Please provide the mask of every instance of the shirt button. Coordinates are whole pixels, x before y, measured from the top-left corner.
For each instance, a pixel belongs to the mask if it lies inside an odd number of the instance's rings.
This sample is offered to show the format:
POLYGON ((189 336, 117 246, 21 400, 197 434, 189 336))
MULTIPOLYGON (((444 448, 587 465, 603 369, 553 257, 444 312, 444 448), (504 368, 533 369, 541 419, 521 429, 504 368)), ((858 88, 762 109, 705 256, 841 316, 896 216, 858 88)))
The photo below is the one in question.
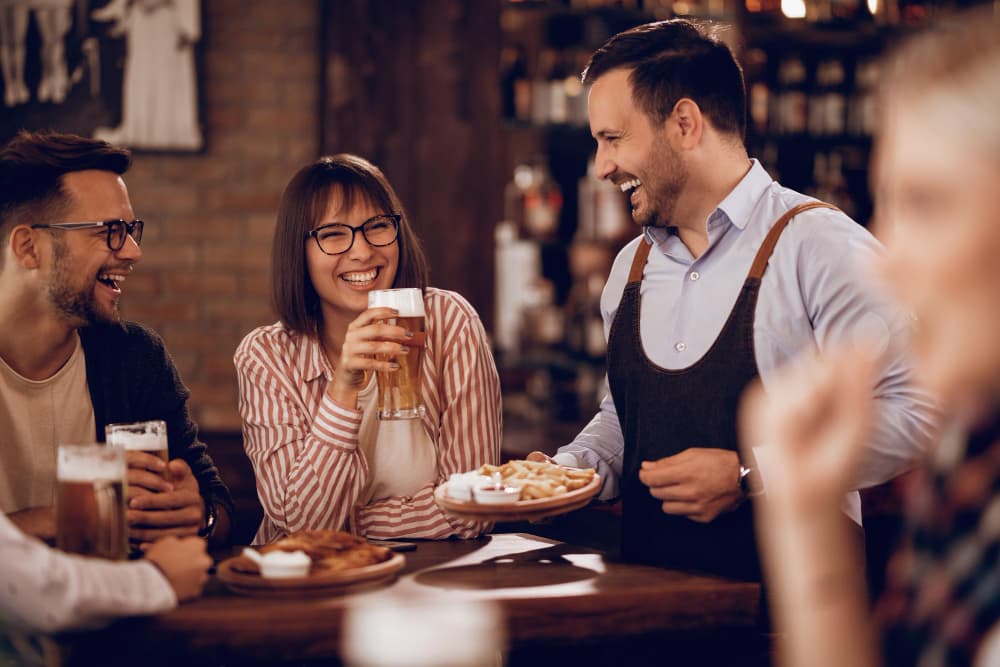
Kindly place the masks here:
POLYGON ((695 281, 699 280, 700 276, 700 273, 696 271, 692 271, 690 275, 690 280, 695 281))
POLYGON ((687 345, 683 342, 679 342, 674 345, 676 351, 681 352, 685 350, 687 345))

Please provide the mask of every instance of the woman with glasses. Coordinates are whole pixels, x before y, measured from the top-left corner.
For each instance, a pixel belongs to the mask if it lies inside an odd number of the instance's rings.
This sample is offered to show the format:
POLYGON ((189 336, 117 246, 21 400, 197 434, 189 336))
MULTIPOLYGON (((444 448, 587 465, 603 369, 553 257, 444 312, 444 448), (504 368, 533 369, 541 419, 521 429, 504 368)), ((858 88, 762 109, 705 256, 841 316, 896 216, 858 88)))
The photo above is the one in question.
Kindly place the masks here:
POLYGON ((253 465, 265 516, 254 542, 263 544, 300 529, 348 529, 372 539, 472 537, 482 532, 487 524, 457 520, 443 513, 433 500, 434 488, 452 473, 467 471, 499 458, 501 424, 499 381, 487 338, 476 311, 459 294, 428 287, 426 259, 401 203, 380 169, 360 157, 344 154, 322 158, 300 170, 287 185, 280 202, 272 254, 272 292, 280 322, 251 331, 237 349, 234 360, 238 374, 245 449, 253 465), (384 308, 368 309, 368 292, 396 287, 420 288, 424 293, 425 347, 419 388, 426 410, 423 418, 380 422, 376 416, 376 371, 392 371, 391 362, 376 360, 375 354, 397 354, 416 341, 407 329, 382 322, 390 315, 384 308))
POLYGON ((875 419, 872 398, 875 361, 882 351, 855 346, 835 357, 801 362, 780 380, 751 395, 744 406, 746 445, 762 444, 770 463, 765 495, 757 506, 760 537, 777 628, 783 637, 782 664, 871 666, 876 664, 920 666, 1000 665, 1000 342, 996 336, 1000 328, 1000 196, 1000 17, 991 5, 956 20, 934 26, 899 52, 882 80, 880 132, 874 165, 877 231, 886 239, 887 253, 880 268, 887 285, 914 315, 913 355, 919 379, 937 399, 947 423, 925 464, 904 486, 908 530, 887 571, 887 589, 870 619, 859 560, 837 506, 875 419))

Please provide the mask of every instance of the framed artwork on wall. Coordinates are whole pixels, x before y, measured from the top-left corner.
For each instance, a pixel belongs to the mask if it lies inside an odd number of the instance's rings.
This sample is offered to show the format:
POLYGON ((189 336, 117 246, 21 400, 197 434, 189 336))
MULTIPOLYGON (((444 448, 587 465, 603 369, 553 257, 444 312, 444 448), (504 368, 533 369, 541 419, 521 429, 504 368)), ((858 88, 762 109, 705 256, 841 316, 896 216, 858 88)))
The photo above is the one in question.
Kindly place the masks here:
POLYGON ((200 0, 0 0, 0 140, 5 140, 21 129, 53 129, 99 138, 138 150, 198 152, 205 146, 200 119, 197 65, 202 33, 200 0))

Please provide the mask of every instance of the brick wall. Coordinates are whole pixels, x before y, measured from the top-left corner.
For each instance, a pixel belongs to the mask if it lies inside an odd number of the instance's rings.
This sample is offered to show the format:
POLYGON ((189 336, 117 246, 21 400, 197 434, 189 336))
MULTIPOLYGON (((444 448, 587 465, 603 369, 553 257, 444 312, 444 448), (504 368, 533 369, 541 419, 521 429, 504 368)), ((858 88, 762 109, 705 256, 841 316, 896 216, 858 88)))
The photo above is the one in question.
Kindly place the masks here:
POLYGON ((253 328, 276 319, 269 303, 268 268, 275 213, 281 190, 295 170, 318 155, 320 69, 319 0, 210 0, 205 2, 201 65, 203 118, 207 149, 196 156, 138 153, 126 178, 137 215, 148 221, 143 242, 144 257, 126 284, 122 304, 123 316, 149 325, 162 335, 192 396, 189 405, 196 421, 205 430, 238 430, 240 426, 232 355, 241 338, 253 328))

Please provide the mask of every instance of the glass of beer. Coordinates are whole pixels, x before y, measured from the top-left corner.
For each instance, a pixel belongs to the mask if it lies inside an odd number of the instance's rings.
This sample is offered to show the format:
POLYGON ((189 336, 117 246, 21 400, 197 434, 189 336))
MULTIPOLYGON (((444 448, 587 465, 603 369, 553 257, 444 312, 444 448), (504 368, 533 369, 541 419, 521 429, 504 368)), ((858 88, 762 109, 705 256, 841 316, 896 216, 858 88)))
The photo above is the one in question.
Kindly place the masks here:
POLYGON ((124 560, 128 554, 128 535, 126 515, 126 468, 124 450, 95 444, 82 445, 59 445, 57 457, 56 538, 58 548, 67 552, 118 560, 124 560))
POLYGON ((396 355, 376 355, 380 361, 396 361, 399 370, 388 372, 377 371, 378 397, 378 417, 383 420, 410 419, 423 417, 425 410, 420 393, 420 372, 425 340, 425 313, 422 291, 418 287, 369 291, 368 308, 383 307, 395 308, 400 315, 385 322, 406 328, 414 334, 406 344, 409 349, 407 353, 396 355))
MULTIPOLYGON (((139 422, 108 424, 105 428, 106 441, 108 445, 126 450, 141 451, 157 456, 167 463, 169 459, 166 423, 162 420, 152 420, 139 422)), ((169 480, 169 472, 164 469, 163 477, 169 480)))

